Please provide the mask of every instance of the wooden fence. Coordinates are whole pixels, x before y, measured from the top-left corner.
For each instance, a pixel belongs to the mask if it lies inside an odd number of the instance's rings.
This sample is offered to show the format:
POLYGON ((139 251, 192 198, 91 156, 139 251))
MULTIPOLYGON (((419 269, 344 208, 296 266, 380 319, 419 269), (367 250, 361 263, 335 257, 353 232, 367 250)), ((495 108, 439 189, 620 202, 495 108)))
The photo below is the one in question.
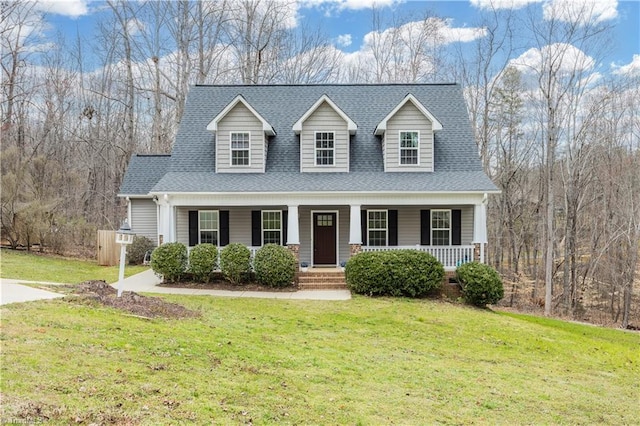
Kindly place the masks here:
POLYGON ((97 230, 97 261, 100 266, 111 266, 118 265, 120 254, 120 246, 115 241, 115 235, 116 231, 112 230, 97 230))

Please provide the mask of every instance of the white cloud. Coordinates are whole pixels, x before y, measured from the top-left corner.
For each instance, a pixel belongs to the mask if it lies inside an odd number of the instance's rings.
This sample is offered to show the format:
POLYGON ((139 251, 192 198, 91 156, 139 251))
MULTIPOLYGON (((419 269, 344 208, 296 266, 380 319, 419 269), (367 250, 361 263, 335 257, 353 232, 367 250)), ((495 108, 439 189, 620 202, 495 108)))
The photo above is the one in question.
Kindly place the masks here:
POLYGON ((68 17, 75 18, 86 15, 89 13, 86 0, 41 0, 35 3, 35 8, 43 12, 48 13, 66 16, 68 17))
POLYGON ((127 32, 128 34, 132 36, 136 35, 145 30, 146 27, 144 23, 136 18, 133 18, 128 20, 126 24, 127 32))
POLYGON ((470 0, 470 4, 478 9, 489 10, 493 9, 497 10, 502 9, 510 9, 515 10, 520 9, 532 3, 538 3, 544 0, 470 0))
POLYGON ((301 6, 311 8, 311 7, 322 8, 328 8, 327 13, 330 13, 330 10, 359 10, 377 8, 382 8, 394 5, 401 0, 302 0, 299 2, 301 6))
POLYGON ((621 66, 612 65, 613 70, 613 74, 617 75, 628 76, 640 76, 640 54, 634 54, 632 61, 628 64, 621 66))
POLYGON ((594 67, 595 63, 594 59, 587 55, 581 50, 572 45, 564 43, 555 43, 555 44, 544 46, 542 49, 534 48, 529 49, 517 58, 510 61, 510 65, 525 73, 530 73, 534 70, 541 70, 548 62, 560 63, 557 67, 558 71, 564 73, 589 71, 594 67))
POLYGON ((342 34, 344 35, 339 35, 335 40, 336 44, 341 47, 347 47, 351 45, 352 43, 352 35, 350 34, 342 34))
MULTIPOLYGON (((439 32, 444 43, 461 42, 470 42, 486 35, 486 29, 477 27, 453 27, 451 26, 453 22, 451 19, 441 20, 437 19, 440 23, 439 32)), ((430 18, 434 20, 438 18, 430 18)))
POLYGON ((618 0, 549 0, 543 6, 543 15, 546 20, 555 19, 566 22, 584 24, 590 22, 602 22, 614 19, 618 16, 617 8, 618 4, 618 0))

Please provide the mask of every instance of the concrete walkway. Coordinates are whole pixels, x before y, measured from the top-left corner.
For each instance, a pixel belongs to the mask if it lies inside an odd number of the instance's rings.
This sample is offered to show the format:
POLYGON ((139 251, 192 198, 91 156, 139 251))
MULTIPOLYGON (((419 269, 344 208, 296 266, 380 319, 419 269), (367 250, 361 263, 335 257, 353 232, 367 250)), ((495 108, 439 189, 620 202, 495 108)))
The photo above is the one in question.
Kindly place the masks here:
MULTIPOLYGON (((186 295, 205 295, 221 297, 242 297, 276 299, 307 300, 351 300, 351 294, 349 290, 311 290, 288 292, 235 291, 160 287, 161 280, 150 269, 143 272, 127 278, 123 282, 123 291, 131 291, 139 293, 179 294, 186 295)), ((40 281, 37 282, 2 278, 0 282, 0 305, 15 303, 64 297, 64 294, 34 288, 20 283, 60 284, 40 281)), ((111 285, 117 289, 118 282, 111 285)))
MULTIPOLYGON (((143 272, 127 278, 123 279, 123 291, 133 291, 137 293, 151 293, 172 294, 195 295, 206 295, 222 297, 245 297, 258 298, 281 299, 304 300, 347 300, 351 299, 351 294, 349 290, 309 290, 290 292, 237 291, 221 290, 213 290, 182 288, 160 287, 161 280, 150 269, 143 272)), ((111 285, 116 289, 118 286, 118 282, 111 285)))
MULTIPOLYGON (((57 298, 64 297, 64 294, 57 293, 35 288, 21 284, 28 283, 37 283, 29 281, 2 278, 0 281, 0 305, 22 302, 57 298)), ((44 282, 36 282, 38 283, 45 284, 44 282)), ((54 283, 45 283, 49 285, 54 283)))

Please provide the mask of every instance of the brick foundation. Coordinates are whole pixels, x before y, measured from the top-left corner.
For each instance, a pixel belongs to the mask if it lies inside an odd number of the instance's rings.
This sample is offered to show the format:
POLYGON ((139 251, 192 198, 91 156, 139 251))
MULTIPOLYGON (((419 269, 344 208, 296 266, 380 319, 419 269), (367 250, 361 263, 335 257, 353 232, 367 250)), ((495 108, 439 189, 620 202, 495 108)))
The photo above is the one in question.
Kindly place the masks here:
POLYGON ((463 296, 461 290, 459 283, 454 282, 450 282, 452 278, 456 277, 456 271, 445 271, 445 273, 441 289, 442 296, 451 299, 457 299, 463 296))
POLYGON ((358 254, 362 251, 362 246, 359 244, 350 244, 350 255, 353 256, 357 255, 358 254))
POLYGON ((298 264, 300 260, 299 255, 299 250, 300 246, 297 244, 291 244, 286 247, 295 255, 296 260, 298 264))

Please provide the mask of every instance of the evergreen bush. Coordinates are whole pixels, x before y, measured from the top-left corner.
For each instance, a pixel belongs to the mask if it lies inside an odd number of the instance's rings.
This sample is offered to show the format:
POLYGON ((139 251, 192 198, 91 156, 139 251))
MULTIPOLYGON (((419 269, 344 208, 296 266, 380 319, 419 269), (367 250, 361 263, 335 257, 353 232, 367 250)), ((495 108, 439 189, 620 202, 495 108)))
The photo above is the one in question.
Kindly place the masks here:
POLYGON ((127 249, 127 257, 129 265, 138 265, 143 263, 145 255, 148 251, 152 251, 155 247, 154 243, 148 238, 144 236, 134 236, 133 242, 127 249))
POLYGON ((502 281, 500 276, 495 269, 488 265, 477 262, 470 262, 460 265, 456 270, 457 278, 461 285, 463 297, 467 303, 481 307, 496 303, 504 297, 504 290, 502 281))
POLYGON ((217 267, 218 259, 218 250, 215 245, 208 243, 195 245, 189 254, 189 271, 195 280, 208 283, 212 274, 217 267))
POLYGON ((428 253, 416 250, 392 250, 376 252, 363 252, 353 257, 346 263, 345 272, 347 284, 352 291, 359 294, 375 296, 391 296, 422 297, 441 286, 444 276, 444 269, 441 263, 434 257, 428 253))
POLYGON ((238 285, 246 281, 251 271, 251 251, 245 245, 238 243, 231 243, 223 248, 220 253, 220 269, 226 279, 233 284, 238 285))
POLYGON ((296 256, 286 247, 275 244, 267 244, 259 249, 255 255, 254 264, 254 268, 257 280, 261 283, 268 286, 278 288, 291 286, 294 281, 297 264, 296 256))
POLYGON ((152 252, 151 259, 151 267, 156 274, 162 275, 166 281, 175 282, 179 280, 186 270, 188 258, 187 248, 184 244, 177 242, 166 243, 158 247, 152 252))

